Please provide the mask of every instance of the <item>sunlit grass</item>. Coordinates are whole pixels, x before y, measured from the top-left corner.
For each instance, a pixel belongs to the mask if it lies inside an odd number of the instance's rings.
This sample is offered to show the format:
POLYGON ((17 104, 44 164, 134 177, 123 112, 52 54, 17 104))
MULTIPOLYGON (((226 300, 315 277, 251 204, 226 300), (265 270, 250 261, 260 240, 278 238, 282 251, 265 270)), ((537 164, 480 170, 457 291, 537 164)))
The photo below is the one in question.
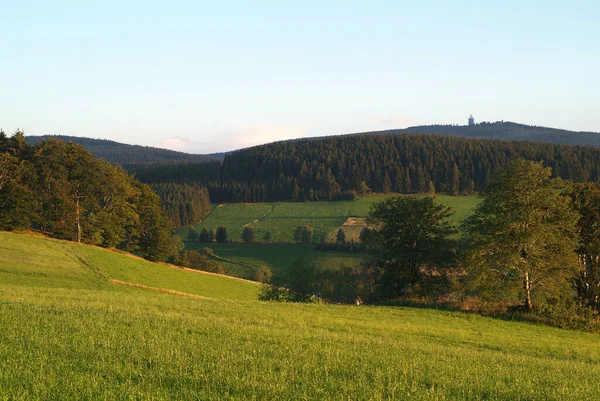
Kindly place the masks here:
POLYGON ((177 270, 99 249, 55 241, 0 232, 0 400, 69 399, 221 400, 226 399, 403 400, 506 399, 589 400, 600 399, 600 349, 597 335, 542 326, 498 320, 464 313, 393 307, 266 303, 239 296, 257 286, 240 281, 177 270), (118 276, 160 287, 197 292, 213 299, 199 299, 110 284, 107 280, 118 276), (210 278, 228 281, 228 285, 207 281, 213 288, 202 287, 201 282, 210 278), (80 256, 87 264, 77 262, 80 256))

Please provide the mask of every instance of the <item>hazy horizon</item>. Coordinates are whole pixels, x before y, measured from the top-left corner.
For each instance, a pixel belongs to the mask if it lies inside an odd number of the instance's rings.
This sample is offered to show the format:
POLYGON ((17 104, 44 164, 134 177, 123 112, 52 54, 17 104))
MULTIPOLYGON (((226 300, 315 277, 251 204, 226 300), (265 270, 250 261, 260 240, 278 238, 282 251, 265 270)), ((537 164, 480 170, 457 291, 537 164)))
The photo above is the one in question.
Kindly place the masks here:
POLYGON ((0 102, 0 126, 9 134, 19 127, 29 135, 53 134, 108 139, 126 143, 167 148, 194 153, 222 152, 279 140, 401 128, 417 125, 444 124, 465 124, 470 113, 479 121, 507 121, 579 131, 599 132, 600 54, 596 50, 600 29, 596 21, 600 5, 592 1, 526 3, 514 1, 472 2, 402 2, 382 1, 372 4, 305 2, 300 5, 260 2, 209 3, 185 1, 163 2, 67 1, 51 4, 39 1, 3 5, 0 48, 4 63, 0 66, 0 84, 5 95, 0 102))

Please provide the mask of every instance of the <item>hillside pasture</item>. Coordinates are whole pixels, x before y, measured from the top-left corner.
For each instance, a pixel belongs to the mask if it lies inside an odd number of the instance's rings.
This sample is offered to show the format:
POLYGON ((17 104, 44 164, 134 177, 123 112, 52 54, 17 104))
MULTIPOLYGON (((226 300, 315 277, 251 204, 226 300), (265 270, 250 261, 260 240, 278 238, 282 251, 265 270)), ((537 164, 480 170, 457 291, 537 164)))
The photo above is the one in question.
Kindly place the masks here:
POLYGON ((238 280, 190 272, 154 264, 114 252, 64 242, 0 232, 0 399, 13 400, 50 399, 83 399, 106 400, 134 399, 157 400, 289 399, 318 400, 444 400, 467 399, 588 400, 600 399, 600 352, 597 335, 530 324, 492 319, 471 314, 404 307, 354 306, 260 302, 239 294, 251 295, 258 286, 238 280), (195 292, 210 299, 111 284, 108 278, 121 275, 129 280, 159 283, 162 287, 195 292), (207 282, 210 276, 227 283, 207 282))
MULTIPOLYGON (((314 230, 312 243, 317 243, 323 238, 330 240, 335 238, 335 234, 340 227, 347 232, 349 238, 358 239, 358 234, 364 225, 364 219, 368 216, 373 204, 381 201, 392 195, 371 195, 360 197, 354 201, 308 202, 287 202, 248 204, 227 204, 215 206, 210 214, 201 222, 195 225, 196 230, 200 231, 203 226, 209 229, 223 226, 227 228, 229 241, 241 242, 243 226, 252 225, 256 231, 256 242, 264 242, 264 236, 267 231, 271 234, 271 242, 280 243, 294 243, 294 230, 299 226, 310 225, 314 230), (344 225, 351 218, 361 223, 353 228, 344 225)), ((451 218, 451 222, 457 226, 472 213, 478 201, 475 196, 460 196, 436 195, 436 201, 454 209, 454 214, 451 218)), ((189 227, 183 227, 176 231, 186 241, 189 227)))

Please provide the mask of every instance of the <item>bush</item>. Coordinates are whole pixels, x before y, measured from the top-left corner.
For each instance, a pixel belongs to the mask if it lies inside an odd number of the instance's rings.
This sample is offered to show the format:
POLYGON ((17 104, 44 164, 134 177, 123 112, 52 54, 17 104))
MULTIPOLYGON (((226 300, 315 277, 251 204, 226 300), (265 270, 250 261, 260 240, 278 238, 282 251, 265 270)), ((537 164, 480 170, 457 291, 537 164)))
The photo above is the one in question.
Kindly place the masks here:
POLYGON ((314 295, 309 295, 296 292, 289 288, 279 287, 273 285, 263 284, 259 290, 258 299, 261 301, 288 302, 318 303, 322 303, 322 299, 314 295))
POLYGON ((261 266, 259 267, 254 267, 252 271, 252 276, 253 280, 263 283, 269 283, 273 275, 272 270, 265 266, 261 266))
MULTIPOLYGON (((225 274, 226 272, 222 265, 217 262, 209 260, 207 254, 202 253, 195 251, 184 251, 183 254, 182 259, 187 260, 187 267, 194 269, 220 274, 225 274)), ((204 249, 210 249, 209 247, 204 249)))

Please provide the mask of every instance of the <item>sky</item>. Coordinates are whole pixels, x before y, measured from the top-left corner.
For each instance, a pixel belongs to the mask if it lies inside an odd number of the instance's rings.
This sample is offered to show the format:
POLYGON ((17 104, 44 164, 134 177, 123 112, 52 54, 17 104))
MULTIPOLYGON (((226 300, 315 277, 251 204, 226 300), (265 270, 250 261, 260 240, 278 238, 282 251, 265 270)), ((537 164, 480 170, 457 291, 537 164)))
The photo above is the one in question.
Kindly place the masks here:
POLYGON ((196 153, 225 151, 278 140, 388 129, 427 124, 465 124, 472 113, 477 121, 509 121, 574 130, 600 132, 600 1, 359 1, 199 1, 112 1, 16 1, 0 0, 0 127, 9 133, 19 128, 29 135, 57 134, 109 139, 126 143, 162 147, 196 153))

